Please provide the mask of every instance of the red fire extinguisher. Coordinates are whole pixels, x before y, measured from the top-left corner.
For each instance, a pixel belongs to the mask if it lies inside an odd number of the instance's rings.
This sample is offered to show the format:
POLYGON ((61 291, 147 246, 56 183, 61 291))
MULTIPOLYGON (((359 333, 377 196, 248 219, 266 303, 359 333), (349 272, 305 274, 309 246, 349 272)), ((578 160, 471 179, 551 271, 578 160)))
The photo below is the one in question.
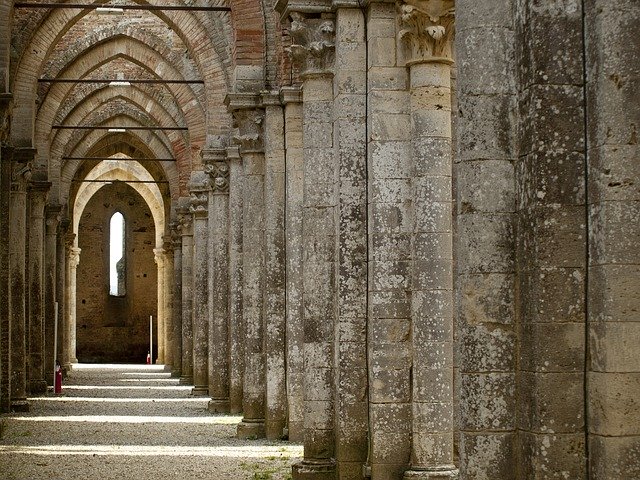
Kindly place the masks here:
POLYGON ((54 393, 57 394, 61 394, 62 392, 62 370, 60 365, 59 362, 56 362, 55 376, 54 385, 54 393))
POLYGON ((151 364, 151 360, 150 353, 148 353, 146 359, 146 364, 149 365, 151 364))

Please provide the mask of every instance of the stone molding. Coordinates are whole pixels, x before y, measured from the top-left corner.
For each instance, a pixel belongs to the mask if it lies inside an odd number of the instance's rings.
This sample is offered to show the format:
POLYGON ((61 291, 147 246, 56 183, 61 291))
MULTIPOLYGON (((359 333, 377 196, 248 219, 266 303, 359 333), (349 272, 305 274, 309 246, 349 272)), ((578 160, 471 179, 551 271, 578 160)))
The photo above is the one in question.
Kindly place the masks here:
POLYGON ((426 62, 447 63, 453 63, 452 57, 455 11, 454 0, 408 0, 397 2, 400 28, 398 35, 398 40, 404 47, 403 51, 407 65, 426 62))
POLYGON ((294 65, 299 68, 302 77, 325 75, 331 75, 335 57, 335 21, 332 14, 323 14, 319 16, 311 16, 300 11, 292 11, 289 15, 291 19, 289 29, 291 40, 291 46, 286 49, 294 65))

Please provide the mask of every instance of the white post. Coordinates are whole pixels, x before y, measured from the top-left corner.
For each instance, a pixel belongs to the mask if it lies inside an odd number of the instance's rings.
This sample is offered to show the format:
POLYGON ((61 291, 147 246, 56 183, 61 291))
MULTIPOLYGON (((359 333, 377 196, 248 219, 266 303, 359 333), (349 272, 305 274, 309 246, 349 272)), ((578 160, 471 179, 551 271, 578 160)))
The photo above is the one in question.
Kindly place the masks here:
POLYGON ((150 315, 150 364, 153 364, 153 324, 152 315, 150 315))
POLYGON ((55 391, 55 383, 57 363, 57 353, 58 319, 58 303, 56 300, 54 310, 54 337, 53 341, 54 345, 53 352, 53 385, 55 391))

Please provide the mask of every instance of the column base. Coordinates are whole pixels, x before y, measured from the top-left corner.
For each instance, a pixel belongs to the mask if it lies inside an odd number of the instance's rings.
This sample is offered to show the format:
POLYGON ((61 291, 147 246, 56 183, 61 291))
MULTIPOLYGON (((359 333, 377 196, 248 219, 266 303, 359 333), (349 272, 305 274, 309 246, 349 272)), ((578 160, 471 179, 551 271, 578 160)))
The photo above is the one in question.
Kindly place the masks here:
POLYGON ((229 399, 212 399, 208 402, 208 412, 213 413, 228 414, 230 411, 230 406, 229 399))
POLYGON ((170 373, 172 371, 172 367, 169 365, 164 365, 163 372, 168 373, 170 373))
POLYGON ((44 380, 37 380, 39 381, 34 381, 30 383, 29 388, 29 392, 34 395, 38 395, 41 394, 46 393, 48 385, 47 384, 44 380))
POLYGON ((193 385, 193 377, 191 376, 181 376, 179 382, 180 385, 193 385))
POLYGON ((265 438, 265 424, 264 419, 244 419, 238 424, 237 429, 236 438, 243 439, 250 439, 265 438))
POLYGON ((336 467, 334 459, 328 459, 326 460, 320 460, 316 461, 304 460, 292 465, 292 476, 293 480, 336 480, 336 467))
POLYGON ((181 371, 177 369, 175 369, 171 371, 171 378, 181 378, 181 371))
POLYGON ((459 470, 452 465, 444 465, 446 466, 429 468, 422 470, 417 467, 413 467, 404 473, 403 480, 449 480, 458 479, 459 475, 459 470))
POLYGON ((10 407, 12 412, 29 412, 30 410, 30 403, 25 399, 18 399, 14 400, 11 400, 10 407))
POLYGON ((207 396, 208 394, 208 386, 197 385, 193 387, 191 391, 191 395, 196 396, 207 396))

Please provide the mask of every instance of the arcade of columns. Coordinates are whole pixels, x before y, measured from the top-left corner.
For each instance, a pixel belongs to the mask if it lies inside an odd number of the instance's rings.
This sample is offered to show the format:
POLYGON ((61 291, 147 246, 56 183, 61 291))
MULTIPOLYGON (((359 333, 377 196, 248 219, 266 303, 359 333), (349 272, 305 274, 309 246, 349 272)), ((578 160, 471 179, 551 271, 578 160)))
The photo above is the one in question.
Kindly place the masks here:
MULTIPOLYGON (((289 54, 299 76, 277 90, 237 87, 224 98, 235 129, 225 138, 208 143, 201 151, 201 167, 191 172, 187 195, 173 200, 162 240, 154 250, 158 271, 158 360, 197 395, 210 397, 209 412, 243 414, 236 434, 241 438, 284 438, 304 443, 304 460, 293 467, 293 479, 451 479, 640 478, 640 253, 640 174, 637 147, 640 9, 634 0, 455 1, 427 0, 400 2, 280 0, 274 5, 290 38, 289 54)), ((47 203, 48 180, 30 174, 36 149, 11 145, 5 135, 1 160, 1 239, 2 292, 11 300, 0 302, 0 389, 2 411, 28 409, 27 395, 42 393, 51 382, 53 301, 61 302, 61 359, 67 367, 75 362, 76 269, 83 256, 61 206, 47 203)), ((13 101, 7 91, 1 98, 5 119, 13 101)))

